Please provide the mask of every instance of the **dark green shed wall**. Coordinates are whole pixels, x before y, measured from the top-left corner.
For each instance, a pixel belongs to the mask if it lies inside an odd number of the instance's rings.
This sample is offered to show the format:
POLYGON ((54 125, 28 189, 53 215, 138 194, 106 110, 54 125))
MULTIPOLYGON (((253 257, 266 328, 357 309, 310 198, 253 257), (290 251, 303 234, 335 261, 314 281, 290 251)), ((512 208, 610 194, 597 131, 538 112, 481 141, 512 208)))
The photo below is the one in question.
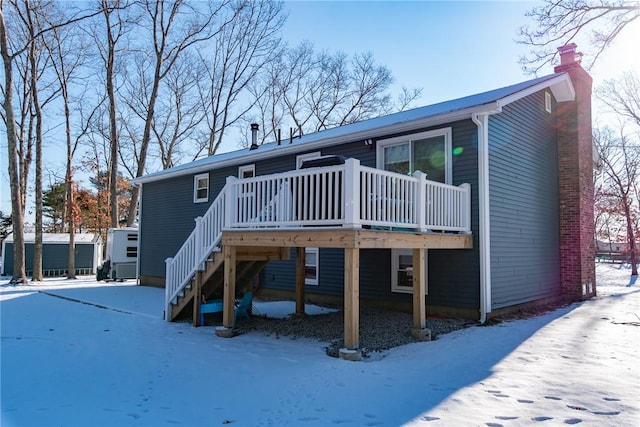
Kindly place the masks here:
MULTIPOLYGON (((69 244, 60 244, 44 243, 42 259, 43 263, 43 274, 47 275, 55 275, 60 274, 68 269, 68 256, 69 244)), ((95 248, 94 244, 88 244, 76 243, 76 250, 75 261, 76 274, 90 274, 95 271, 94 258, 94 252, 95 248)), ((14 246, 12 242, 5 243, 5 252, 3 255, 3 274, 9 276, 13 275, 14 268, 13 251, 14 246)), ((33 267, 34 247, 34 243, 25 243, 25 269, 28 276, 32 276, 33 267)))

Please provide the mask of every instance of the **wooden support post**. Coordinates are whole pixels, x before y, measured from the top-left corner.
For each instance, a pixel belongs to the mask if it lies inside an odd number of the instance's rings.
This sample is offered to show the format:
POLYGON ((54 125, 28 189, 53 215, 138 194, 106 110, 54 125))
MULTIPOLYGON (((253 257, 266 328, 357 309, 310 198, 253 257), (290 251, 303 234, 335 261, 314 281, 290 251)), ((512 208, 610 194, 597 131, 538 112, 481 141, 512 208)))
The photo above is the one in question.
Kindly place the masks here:
POLYGON ((192 319, 194 327, 200 326, 200 306, 202 295, 202 280, 203 272, 197 269, 195 276, 194 282, 193 303, 193 319, 192 319))
POLYGON ((236 281, 236 246, 223 245, 224 267, 224 278, 223 301, 223 326, 227 328, 231 328, 233 324, 236 281))
POLYGON ((346 350, 359 350, 359 257, 360 253, 358 248, 345 248, 344 297, 344 342, 346 350))
POLYGON ((411 331, 411 335, 418 340, 423 341, 429 341, 431 338, 431 331, 426 328, 426 304, 425 300, 426 290, 426 271, 425 267, 426 255, 427 250, 423 248, 413 248, 413 326, 411 331))
POLYGON ((305 280, 306 258, 306 251, 304 247, 296 247, 296 301, 295 314, 301 316, 305 315, 305 280))
POLYGON ((425 249, 413 249, 413 327, 415 328, 422 329, 426 327, 426 305, 425 300, 426 288, 425 265, 425 249))

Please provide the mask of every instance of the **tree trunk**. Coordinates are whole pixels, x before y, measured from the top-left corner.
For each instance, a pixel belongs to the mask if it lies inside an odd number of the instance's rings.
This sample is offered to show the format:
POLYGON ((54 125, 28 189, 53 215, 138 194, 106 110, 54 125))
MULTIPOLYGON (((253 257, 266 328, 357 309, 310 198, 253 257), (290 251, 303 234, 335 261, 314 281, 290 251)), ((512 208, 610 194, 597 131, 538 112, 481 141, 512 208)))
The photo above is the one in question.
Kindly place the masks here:
MULTIPOLYGON (((162 65, 162 56, 157 54, 156 70, 155 70, 153 87, 150 96, 141 146, 137 168, 136 177, 141 177, 144 173, 148 148, 150 142, 152 121, 155 113, 155 106, 160 84, 160 72, 162 65)), ((131 226, 136 223, 137 213, 137 208, 139 201, 140 189, 137 185, 132 187, 131 198, 127 220, 127 225, 131 226)))
MULTIPOLYGON (((42 189, 42 147, 43 143, 42 136, 42 106, 40 105, 38 93, 38 74, 36 56, 36 44, 32 42, 29 48, 29 52, 31 67, 31 93, 33 106, 35 110, 36 134, 35 161, 36 165, 35 176, 35 234, 33 264, 32 281, 43 281, 43 276, 42 268, 43 264, 43 225, 42 212, 43 208, 42 189)), ((29 19, 31 38, 34 38, 35 29, 31 20, 29 19)), ((27 13, 31 13, 28 9, 27 13)))
POLYGON ((75 230, 76 226, 75 221, 75 199, 73 191, 73 173, 72 164, 73 154, 71 138, 70 117, 67 94, 65 89, 63 93, 65 109, 66 125, 67 151, 66 177, 65 181, 66 187, 68 222, 69 241, 67 279, 76 279, 75 270, 75 230))
POLYGON ((636 276, 638 275, 636 253, 635 234, 633 230, 633 219, 631 213, 631 200, 625 195, 622 200, 624 207, 624 211, 626 222, 627 233, 627 237, 629 248, 630 258, 630 262, 632 270, 631 275, 636 276))
POLYGON ((107 3, 103 1, 103 12, 105 16, 108 42, 108 48, 106 66, 106 87, 109 103, 109 120, 110 154, 109 191, 111 227, 116 229, 119 225, 118 194, 118 188, 117 184, 118 178, 118 151, 119 142, 117 132, 116 111, 116 99, 113 81, 114 77, 115 45, 115 41, 111 32, 110 13, 107 3))
POLYGON ((21 205, 22 196, 17 161, 17 141, 13 101, 13 83, 12 64, 13 58, 8 51, 8 43, 3 11, 0 6, 0 53, 2 57, 5 77, 4 93, 5 97, 3 104, 5 114, 7 131, 8 163, 9 178, 10 182, 14 245, 14 267, 11 283, 23 282, 22 283, 26 282, 24 247, 24 217, 21 205))

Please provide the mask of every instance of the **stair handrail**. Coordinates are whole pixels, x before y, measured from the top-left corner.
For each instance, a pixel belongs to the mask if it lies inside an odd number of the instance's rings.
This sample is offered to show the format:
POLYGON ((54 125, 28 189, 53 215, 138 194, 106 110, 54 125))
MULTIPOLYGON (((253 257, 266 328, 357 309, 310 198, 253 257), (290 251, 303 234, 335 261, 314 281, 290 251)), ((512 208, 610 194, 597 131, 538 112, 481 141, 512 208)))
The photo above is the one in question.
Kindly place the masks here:
POLYGON ((165 296, 165 320, 170 321, 171 302, 179 295, 190 282, 197 270, 202 269, 205 262, 219 244, 222 236, 222 231, 227 220, 226 216, 227 192, 230 185, 225 185, 203 216, 195 218, 196 225, 194 229, 174 256, 166 259, 165 296))

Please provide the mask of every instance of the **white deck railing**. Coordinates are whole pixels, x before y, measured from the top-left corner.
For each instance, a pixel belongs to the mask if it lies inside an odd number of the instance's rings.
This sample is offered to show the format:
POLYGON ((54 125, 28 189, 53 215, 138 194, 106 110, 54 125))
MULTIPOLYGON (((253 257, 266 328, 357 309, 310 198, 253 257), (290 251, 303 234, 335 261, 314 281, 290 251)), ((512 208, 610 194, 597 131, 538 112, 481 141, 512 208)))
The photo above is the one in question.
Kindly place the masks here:
POLYGON ((218 245, 220 241, 224 224, 226 198, 224 188, 203 216, 195 218, 196 226, 192 232, 173 258, 166 259, 165 298, 165 319, 170 321, 170 305, 189 283, 197 270, 203 268, 204 263, 218 245))
POLYGON ((196 227, 174 257, 166 260, 166 313, 169 313, 171 303, 181 292, 219 244, 223 229, 248 229, 315 226, 334 226, 352 228, 368 227, 401 230, 414 230, 419 232, 440 231, 471 233, 471 193, 469 184, 454 186, 428 180, 422 171, 408 176, 373 168, 361 166, 357 159, 347 159, 346 164, 298 170, 246 179, 228 178, 226 184, 203 217, 196 218, 196 227))

